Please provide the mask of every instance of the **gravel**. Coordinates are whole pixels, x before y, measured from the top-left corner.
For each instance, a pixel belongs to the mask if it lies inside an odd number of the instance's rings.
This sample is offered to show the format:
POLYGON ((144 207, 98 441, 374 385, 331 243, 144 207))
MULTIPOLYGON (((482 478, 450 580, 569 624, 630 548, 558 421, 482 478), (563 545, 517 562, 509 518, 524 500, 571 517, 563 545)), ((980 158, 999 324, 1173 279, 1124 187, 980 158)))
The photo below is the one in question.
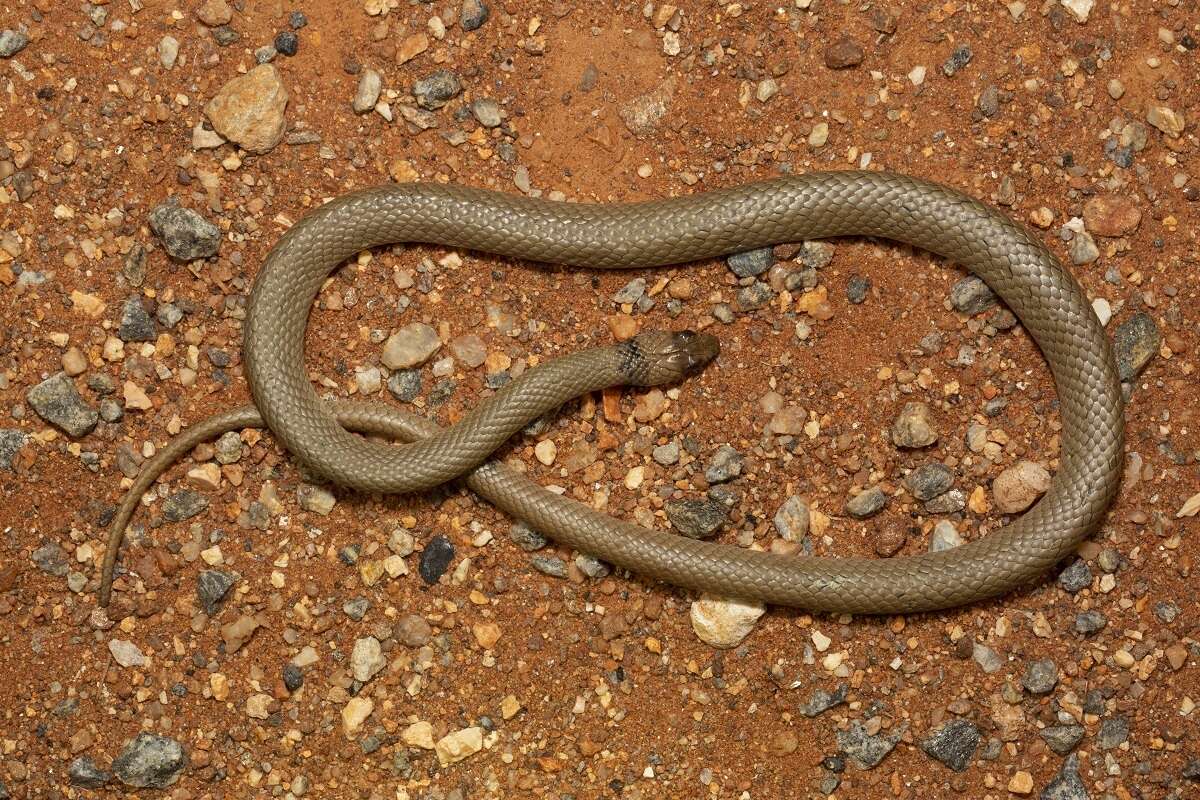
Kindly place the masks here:
POLYGON ((801 542, 807 536, 811 520, 810 508, 805 500, 793 494, 779 508, 773 518, 773 523, 776 530, 784 540, 792 542, 801 542))
POLYGON ((942 64, 942 71, 947 77, 951 77, 968 65, 971 61, 973 57, 973 53, 972 48, 968 45, 960 45, 953 52, 947 60, 942 64))
POLYGON ((1097 633, 1107 627, 1108 619, 1102 612, 1093 609, 1082 612, 1076 615, 1074 623, 1074 629, 1081 635, 1091 635, 1097 633))
POLYGON ((430 111, 439 109, 462 92, 463 86, 460 77, 454 72, 447 69, 439 69, 414 83, 412 93, 420 107, 430 111))
POLYGON ((286 56, 295 56, 298 51, 299 45, 299 37, 293 31, 281 31, 275 37, 273 43, 275 50, 279 53, 286 56))
POLYGON ((942 726, 921 742, 921 749, 928 755, 956 772, 962 772, 966 770, 981 740, 980 729, 972 722, 965 719, 954 719, 942 726))
POLYGON ((171 494, 163 504, 162 509, 164 518, 170 522, 179 522, 195 516, 206 510, 209 506, 209 500, 203 495, 188 489, 184 489, 171 494))
POLYGON ((916 499, 923 501, 928 501, 949 490, 953 482, 953 474, 950 469, 940 462, 933 462, 921 466, 909 473, 904 480, 905 486, 916 499))
POLYGON ((6 29, 0 32, 0 58, 10 58, 18 53, 28 45, 29 39, 27 35, 23 32, 10 29, 6 29))
POLYGON ((189 261, 215 256, 218 252, 221 240, 220 229, 193 210, 179 206, 173 197, 154 208, 149 217, 150 228, 161 240, 166 251, 175 259, 189 261))
POLYGON ((998 298, 982 279, 972 274, 956 282, 950 291, 950 301, 953 308, 960 313, 973 316, 992 308, 998 304, 998 298))
POLYGON ((862 723, 856 720, 844 731, 839 730, 836 735, 839 747, 855 766, 862 770, 869 770, 878 765, 895 747, 903 735, 906 725, 898 725, 892 732, 873 735, 868 734, 862 723))
POLYGON ((523 550, 527 552, 533 552, 541 549, 548 544, 547 538, 522 521, 517 521, 510 527, 509 538, 523 550))
POLYGON ((831 692, 823 688, 816 688, 807 701, 798 707, 799 712, 809 718, 813 718, 837 706, 845 703, 848 697, 849 687, 845 684, 839 684, 837 688, 831 692))
POLYGON ((1130 720, 1124 716, 1113 716, 1103 720, 1097 733, 1096 740, 1101 749, 1107 750, 1115 748, 1128 740, 1130 729, 1130 720))
POLYGON ((85 755, 74 759, 68 767, 68 774, 70 782, 73 786, 89 789, 97 789, 108 783, 112 778, 112 774, 103 770, 95 763, 91 757, 85 755))
POLYGON ((531 565, 539 572, 552 577, 564 579, 568 576, 568 568, 566 562, 560 558, 553 556, 535 555, 530 560, 531 565))
POLYGON ((416 399, 421 394, 422 384, 421 370, 413 369, 402 369, 392 373, 388 379, 387 386, 390 393, 399 401, 409 403, 416 399))
POLYGON ((932 413, 928 405, 922 402, 907 402, 894 422, 891 431, 892 442, 898 447, 910 449, 917 449, 928 446, 937 441, 938 435, 933 423, 932 413))
POLYGON ((120 781, 130 787, 163 789, 175 783, 190 761, 180 742, 171 738, 149 733, 142 733, 127 743, 113 764, 113 772, 120 781))
POLYGON ((488 21, 490 14, 489 8, 485 0, 463 0, 460 16, 460 25, 465 32, 475 31, 480 28, 488 21))
POLYGON ((0 429, 0 469, 11 470, 16 457, 28 439, 28 435, 18 429, 0 429))
POLYGON ((1085 729, 1082 725, 1068 724, 1048 727, 1041 730, 1039 734, 1053 752, 1061 756, 1066 756, 1081 742, 1085 734, 1085 729))
POLYGON ((684 499, 667 501, 664 510, 671 525, 684 536, 695 539, 711 539, 720 529, 727 519, 727 511, 724 506, 709 499, 684 499))
POLYGON ((57 577, 65 577, 69 570, 66 552, 56 543, 51 542, 36 548, 31 555, 31 559, 38 568, 47 574, 57 577))
POLYGON ((872 285, 871 280, 867 277, 855 275, 849 279, 846 292, 848 301, 853 304, 862 304, 867 298, 869 292, 872 285))
POLYGON ((1067 758, 1059 772, 1043 790, 1039 796, 1039 800, 1091 800, 1086 787, 1078 772, 1078 755, 1072 754, 1067 758))
POLYGON ((739 278, 755 277, 769 270, 775 263, 773 248, 768 247, 734 254, 727 257, 726 261, 730 270, 739 278))
POLYGON ((705 471, 705 479, 711 484, 723 483, 737 477, 741 474, 744 464, 744 457, 729 444, 720 446, 708 462, 705 471))
POLYGON ((1058 668, 1052 659, 1039 659, 1028 664, 1021 681, 1026 690, 1035 695, 1044 695, 1052 692, 1058 682, 1058 668))
POLYGON ((846 503, 846 510, 849 515, 857 519, 866 519, 873 516, 883 510, 887 503, 887 497, 878 486, 873 486, 857 494, 846 503))
POLYGON ((431 538, 420 555, 418 571, 423 581, 430 585, 435 584, 446 571, 455 555, 455 548, 448 538, 440 534, 431 538))
POLYGON ((213 617, 218 613, 229 591, 237 583, 238 575, 221 570, 212 569, 201 571, 197 576, 197 599, 207 615, 213 617))
POLYGON ((1119 375, 1122 381, 1130 381, 1137 377, 1161 347, 1161 333, 1153 318, 1144 312, 1138 312, 1119 325, 1114 332, 1114 347, 1119 375))
POLYGON ((42 419, 58 428, 72 438, 79 438, 87 435, 95 428, 99 421, 99 416, 96 410, 84 402, 71 379, 64 373, 60 372, 36 385, 29 390, 26 395, 27 402, 42 419))
POLYGON ((1093 578, 1091 570, 1087 563, 1082 560, 1077 560, 1068 566, 1059 574, 1057 582, 1062 589, 1070 594, 1074 594, 1091 586, 1093 578))
POLYGON ((156 338, 157 334, 154 322, 145 309, 139 296, 135 295, 127 299, 123 307, 122 315, 118 331, 118 337, 124 342, 153 342, 156 338))
POLYGON ((371 69, 365 69, 360 76, 351 105, 356 114, 365 114, 374 109, 380 97, 383 87, 382 76, 378 71, 371 69))
POLYGON ((474 101, 471 105, 471 111, 477 122, 486 128, 497 128, 503 123, 500 105, 496 100, 489 98, 481 98, 474 101))

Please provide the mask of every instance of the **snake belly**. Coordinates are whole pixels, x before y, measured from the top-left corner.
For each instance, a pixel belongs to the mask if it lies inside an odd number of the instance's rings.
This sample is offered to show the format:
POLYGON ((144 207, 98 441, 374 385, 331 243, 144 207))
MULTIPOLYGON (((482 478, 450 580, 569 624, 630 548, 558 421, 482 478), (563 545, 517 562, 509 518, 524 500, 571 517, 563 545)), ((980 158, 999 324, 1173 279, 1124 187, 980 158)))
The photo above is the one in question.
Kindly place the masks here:
MULTIPOLYGON (((500 508, 564 543, 644 576, 719 595, 834 612, 897 613, 947 608, 995 596, 1034 579, 1073 550, 1100 521, 1119 484, 1124 434, 1123 403, 1112 350, 1080 286, 1040 241, 1014 221, 956 190, 890 172, 835 171, 783 177, 691 196, 629 204, 591 204, 548 201, 454 185, 422 184, 388 185, 349 193, 308 214, 282 237, 261 268, 250 297, 244 343, 245 364, 254 400, 263 420, 292 454, 332 482, 364 491, 389 493, 437 482, 469 460, 452 444, 414 458, 409 449, 366 440, 347 431, 318 397, 303 367, 303 343, 310 307, 329 272, 358 251, 397 242, 434 244, 547 263, 604 269, 644 268, 695 261, 785 242, 854 235, 888 238, 943 256, 982 278, 1007 304, 1041 348, 1056 382, 1062 427, 1060 466, 1049 490, 1034 507, 1003 529, 949 551, 888 559, 783 556, 688 539, 629 525, 577 504, 552 502, 512 473, 486 465, 476 470, 500 508)), ((559 374, 565 396, 585 390, 586 375, 559 374)), ((504 422, 497 411, 472 421, 482 433, 504 422)))

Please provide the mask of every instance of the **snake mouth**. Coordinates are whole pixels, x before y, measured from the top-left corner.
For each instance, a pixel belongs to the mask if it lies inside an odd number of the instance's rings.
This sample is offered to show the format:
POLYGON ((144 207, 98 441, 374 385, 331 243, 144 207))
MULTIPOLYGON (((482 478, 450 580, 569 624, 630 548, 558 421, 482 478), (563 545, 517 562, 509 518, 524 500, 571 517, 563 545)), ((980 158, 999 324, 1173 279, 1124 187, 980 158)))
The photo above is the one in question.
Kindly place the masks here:
POLYGON ((691 376, 701 371, 718 356, 720 349, 719 340, 714 336, 689 330, 675 332, 673 337, 682 360, 681 369, 683 376, 691 376))

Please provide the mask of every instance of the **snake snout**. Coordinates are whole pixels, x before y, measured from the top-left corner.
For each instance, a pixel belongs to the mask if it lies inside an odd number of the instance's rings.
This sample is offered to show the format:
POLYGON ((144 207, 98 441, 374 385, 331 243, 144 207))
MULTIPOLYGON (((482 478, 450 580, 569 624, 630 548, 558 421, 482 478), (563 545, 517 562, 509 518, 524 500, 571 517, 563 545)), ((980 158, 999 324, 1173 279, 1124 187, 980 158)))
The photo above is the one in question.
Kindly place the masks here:
POLYGON ((689 330, 675 332, 674 338, 681 360, 681 369, 684 376, 696 374, 716 358, 720 350, 719 340, 714 336, 689 330))

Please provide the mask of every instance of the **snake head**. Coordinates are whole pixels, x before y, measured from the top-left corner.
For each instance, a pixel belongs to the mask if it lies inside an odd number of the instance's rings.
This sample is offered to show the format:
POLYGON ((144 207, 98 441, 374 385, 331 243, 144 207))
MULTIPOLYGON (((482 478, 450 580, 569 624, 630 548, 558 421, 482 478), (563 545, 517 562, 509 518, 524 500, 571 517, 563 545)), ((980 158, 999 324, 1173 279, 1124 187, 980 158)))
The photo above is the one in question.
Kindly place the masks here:
POLYGON ((699 372, 719 354, 719 341, 713 336, 688 330, 678 331, 650 331, 641 333, 620 345, 623 372, 629 385, 650 386, 672 383, 699 372))

